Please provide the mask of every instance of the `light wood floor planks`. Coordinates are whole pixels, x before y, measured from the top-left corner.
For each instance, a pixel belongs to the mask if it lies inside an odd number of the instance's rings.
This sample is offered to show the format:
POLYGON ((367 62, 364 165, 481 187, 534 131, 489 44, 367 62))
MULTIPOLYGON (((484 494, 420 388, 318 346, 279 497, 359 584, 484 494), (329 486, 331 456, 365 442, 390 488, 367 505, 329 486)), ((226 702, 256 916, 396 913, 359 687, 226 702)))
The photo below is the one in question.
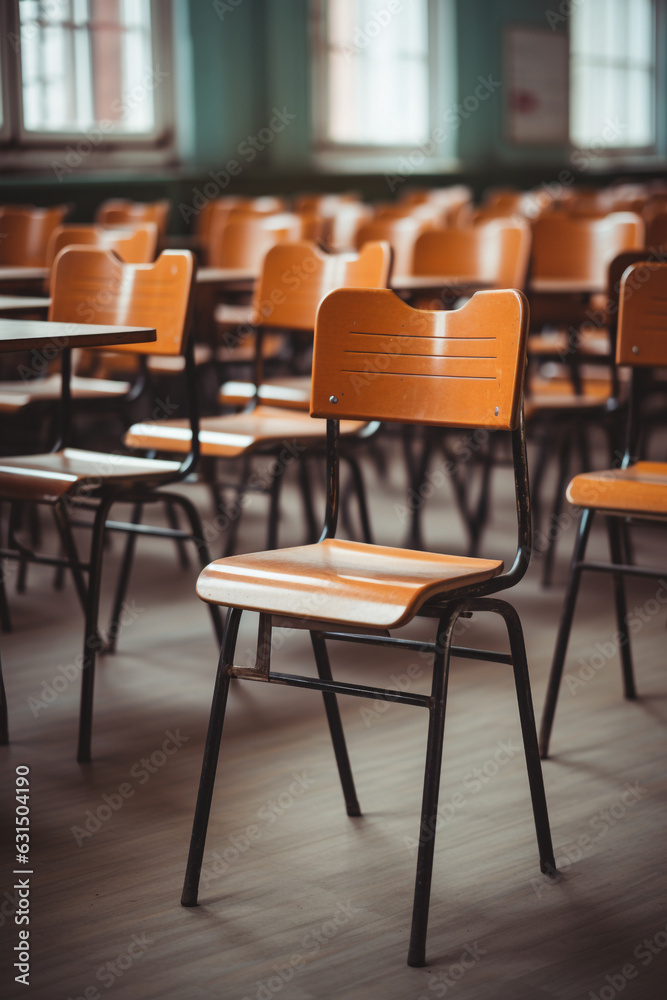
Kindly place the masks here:
MULTIPOLYGON (((195 570, 179 571, 171 545, 141 542, 118 653, 100 663, 95 697, 94 764, 81 766, 74 762, 79 682, 69 683, 47 707, 30 710, 78 655, 82 622, 72 586, 54 592, 49 571, 31 568, 25 596, 8 583, 15 631, 0 640, 10 707, 11 747, 3 750, 2 905, 0 909, 3 997, 63 1000, 72 997, 155 1000, 328 1000, 416 1000, 455 996, 472 1000, 610 1000, 660 1000, 667 980, 667 910, 665 836, 667 680, 665 610, 652 613, 633 639, 640 699, 625 704, 615 654, 572 692, 564 687, 556 718, 551 759, 543 765, 560 877, 556 883, 540 876, 510 667, 456 660, 451 678, 428 947, 429 969, 406 967, 427 714, 413 708, 346 699, 341 704, 363 818, 350 821, 345 812, 319 694, 240 683, 232 693, 198 909, 182 909, 179 900, 217 655, 206 610, 194 597, 195 570), (31 985, 14 985, 11 964, 17 929, 10 916, 13 859, 12 778, 17 764, 31 766, 32 846, 31 985), (103 806, 98 830, 83 837, 86 820, 103 806)), ((536 708, 541 709, 572 542, 570 529, 560 539, 555 586, 543 592, 538 562, 515 595, 526 632, 536 708)), ((567 668, 572 676, 614 635, 610 582, 596 577, 584 582, 567 668)), ((342 645, 331 651, 335 673, 382 686, 406 682, 411 662, 424 667, 414 687, 425 691, 430 671, 420 657, 342 645)), ((377 540, 395 543, 405 537, 400 508, 405 496, 400 452, 389 443, 387 479, 368 465, 377 540)), ((431 547, 462 551, 463 534, 445 486, 425 509, 425 536, 431 547)), ((514 535, 511 492, 504 471, 494 482, 493 522, 483 552, 510 558, 514 535)), ((275 654, 276 667, 312 671, 309 638, 296 633, 275 654)), ((257 498, 243 517, 240 543, 247 549, 262 546, 265 503, 257 498)), ((304 523, 297 491, 287 486, 282 542, 300 542, 304 523)), ((637 532, 637 555, 667 566, 664 534, 637 532)), ((479 618, 465 639, 479 646, 500 639, 496 623, 479 618)), ((630 582, 630 606, 652 608, 657 583, 630 582)), ((107 560, 107 605, 121 548, 116 540, 107 560)), ((254 646, 253 621, 246 622, 239 643, 238 661, 254 646)), ((407 629, 415 637, 431 635, 432 624, 420 622, 407 629)), ((212 517, 203 488, 192 488, 203 512, 212 517)), ((595 531, 592 550, 605 554, 605 533, 595 531)))

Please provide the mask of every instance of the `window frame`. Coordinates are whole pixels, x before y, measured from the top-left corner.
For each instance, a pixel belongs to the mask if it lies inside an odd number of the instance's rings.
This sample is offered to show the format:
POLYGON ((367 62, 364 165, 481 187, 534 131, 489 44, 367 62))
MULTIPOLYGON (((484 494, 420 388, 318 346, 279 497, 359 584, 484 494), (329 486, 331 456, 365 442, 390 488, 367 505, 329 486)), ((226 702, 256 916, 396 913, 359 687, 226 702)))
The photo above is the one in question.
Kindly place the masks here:
MULTIPOLYGON (((659 40, 661 5, 657 0, 651 0, 653 27, 651 74, 652 82, 651 92, 652 108, 653 142, 646 145, 615 145, 605 146, 602 160, 608 158, 612 160, 657 157, 659 153, 659 118, 658 111, 661 99, 658 89, 658 84, 660 77, 660 57, 659 40)), ((592 153, 599 157, 602 150, 594 144, 581 144, 575 141, 572 132, 572 105, 573 101, 572 66, 575 55, 572 50, 571 39, 572 35, 570 22, 568 24, 569 71, 568 80, 570 109, 568 127, 568 139, 570 148, 592 153)), ((606 67, 617 59, 604 59, 600 64, 606 67)))
POLYGON ((454 0, 428 0, 428 90, 430 97, 428 134, 419 142, 395 144, 337 142, 330 139, 326 131, 326 118, 328 107, 328 47, 326 37, 326 7, 328 0, 311 0, 310 13, 310 51, 312 159, 316 166, 346 172, 369 172, 396 167, 396 158, 420 151, 424 145, 431 142, 434 130, 439 127, 447 129, 446 137, 436 145, 436 152, 429 156, 424 156, 424 164, 414 169, 414 173, 429 173, 458 166, 456 158, 456 130, 444 122, 448 109, 456 107, 456 6, 454 0))
POLYGON ((162 84, 153 88, 155 125, 151 132, 129 133, 100 130, 97 121, 84 131, 41 131, 27 130, 24 125, 20 51, 13 46, 9 36, 20 37, 19 0, 0 4, 0 54, 2 69, 4 122, 0 132, 0 150, 5 168, 25 167, 29 161, 31 167, 53 166, 56 150, 64 155, 70 146, 76 151, 78 144, 91 144, 89 137, 97 130, 101 135, 90 152, 84 153, 82 164, 76 166, 77 170, 90 170, 100 166, 111 168, 127 165, 157 166, 174 160, 175 148, 173 75, 172 4, 151 0, 151 41, 153 69, 167 74, 162 84))

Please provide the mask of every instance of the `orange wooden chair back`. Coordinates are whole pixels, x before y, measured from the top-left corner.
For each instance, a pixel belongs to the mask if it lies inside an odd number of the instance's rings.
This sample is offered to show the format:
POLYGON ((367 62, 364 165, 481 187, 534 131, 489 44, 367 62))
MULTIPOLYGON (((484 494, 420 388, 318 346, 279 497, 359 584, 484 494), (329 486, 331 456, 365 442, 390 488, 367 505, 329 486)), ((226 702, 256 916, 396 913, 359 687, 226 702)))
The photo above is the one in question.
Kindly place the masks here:
POLYGON ((465 229, 436 229, 426 231, 419 236, 415 244, 412 271, 416 275, 472 275, 496 288, 524 288, 530 251, 531 231, 526 222, 498 219, 465 229))
POLYGON ((209 254, 208 261, 211 266, 225 268, 242 268, 252 270, 259 275, 265 257, 270 248, 279 243, 301 239, 302 222, 299 216, 289 213, 280 213, 272 215, 264 215, 233 209, 225 219, 221 219, 218 225, 214 219, 209 246, 209 254))
POLYGON ((147 222, 154 222, 157 226, 160 239, 165 236, 171 208, 171 203, 167 198, 150 203, 143 203, 120 199, 111 199, 102 203, 96 212, 95 221, 99 224, 105 226, 114 226, 135 225, 147 222))
POLYGON ((127 263, 149 263, 154 260, 157 248, 158 232, 156 223, 146 223, 128 230, 108 229, 98 225, 61 225, 52 233, 47 256, 48 265, 52 264, 59 251, 67 246, 76 245, 94 246, 113 251, 127 263))
POLYGON ((385 288, 387 284, 391 266, 391 250, 387 242, 369 242, 357 253, 326 254, 312 242, 301 241, 274 247, 266 256, 260 280, 255 293, 254 304, 255 324, 284 329, 313 331, 318 306, 323 298, 335 288, 348 287, 385 288))
POLYGON ((148 327, 156 329, 157 340, 151 343, 114 346, 113 350, 141 354, 179 355, 184 351, 189 323, 195 265, 191 251, 164 251, 154 264, 126 264, 112 253, 100 248, 69 246, 60 251, 51 270, 49 319, 57 322, 148 327))
POLYGON ((54 230, 62 223, 68 212, 68 206, 57 206, 50 208, 35 208, 31 206, 0 207, 0 265, 34 267, 47 267, 47 256, 49 241, 54 230))
POLYGON ((533 278, 576 279, 589 280, 593 286, 606 287, 608 265, 612 259, 623 251, 642 247, 644 243, 644 223, 638 215, 631 213, 613 213, 603 218, 591 218, 573 217, 563 213, 551 213, 538 219, 533 223, 532 274, 533 278))
POLYGON ((333 419, 362 419, 461 427, 482 427, 507 430, 517 428, 521 407, 529 310, 523 293, 515 290, 479 291, 460 309, 452 311, 429 311, 413 309, 390 290, 343 289, 330 293, 319 307, 316 326, 311 401, 311 416, 333 419))
POLYGON ((654 248, 667 246, 667 206, 664 211, 655 212, 646 223, 646 246, 650 248, 654 248))
POLYGON ((381 218, 374 218, 368 222, 364 222, 359 226, 355 235, 354 245, 358 248, 371 241, 386 241, 391 245, 393 252, 393 273, 402 275, 410 274, 415 243, 419 235, 427 229, 432 228, 432 222, 412 216, 394 218, 389 217, 381 218))
POLYGON ((620 288, 616 358, 617 364, 632 366, 667 366, 667 263, 639 262, 629 266, 623 275, 620 288))
POLYGON ((352 250, 355 245, 355 235, 360 226, 369 221, 372 215, 372 209, 362 202, 350 200, 346 202, 340 202, 331 217, 328 238, 325 243, 332 251, 339 252, 352 250))

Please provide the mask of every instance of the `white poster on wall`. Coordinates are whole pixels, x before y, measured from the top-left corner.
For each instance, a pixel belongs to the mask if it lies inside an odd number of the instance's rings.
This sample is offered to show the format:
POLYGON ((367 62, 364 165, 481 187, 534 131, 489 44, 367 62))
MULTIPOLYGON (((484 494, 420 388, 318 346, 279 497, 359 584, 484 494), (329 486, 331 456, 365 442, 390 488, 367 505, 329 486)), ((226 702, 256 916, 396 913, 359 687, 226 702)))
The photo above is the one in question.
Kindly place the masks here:
POLYGON ((552 32, 541 28, 511 27, 506 29, 504 51, 504 78, 506 82, 506 127, 508 140, 521 144, 567 144, 569 136, 569 60, 568 37, 564 32, 552 32))

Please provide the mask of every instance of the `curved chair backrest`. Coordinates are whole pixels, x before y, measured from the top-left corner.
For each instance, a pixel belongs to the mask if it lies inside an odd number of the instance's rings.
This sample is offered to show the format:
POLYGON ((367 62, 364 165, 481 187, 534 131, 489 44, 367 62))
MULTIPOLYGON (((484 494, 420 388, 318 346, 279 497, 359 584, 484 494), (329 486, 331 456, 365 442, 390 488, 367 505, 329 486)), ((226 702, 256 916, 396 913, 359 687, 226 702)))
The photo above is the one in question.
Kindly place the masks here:
POLYGON ((536 278, 581 279, 590 280, 592 284, 601 287, 606 287, 608 265, 612 259, 623 251, 642 247, 644 243, 644 225, 642 219, 634 213, 613 213, 603 218, 590 218, 572 217, 564 213, 553 213, 537 219, 533 225, 532 276, 536 278))
POLYGON ((648 221, 646 225, 646 246, 652 248, 662 247, 667 246, 667 209, 665 210, 656 212, 648 221))
POLYGON ((67 246, 76 245, 94 246, 113 251, 126 263, 149 263, 154 260, 157 248, 158 232, 156 223, 149 222, 126 230, 116 229, 107 229, 98 225, 65 225, 57 227, 52 234, 47 254, 47 265, 51 265, 60 250, 67 246))
POLYGON ((275 244, 301 239, 303 224, 299 216, 289 213, 262 215, 235 209, 218 222, 214 219, 210 236, 208 262, 213 267, 246 268, 259 274, 266 254, 275 244))
POLYGON ((410 273, 415 242, 421 233, 433 226, 431 221, 412 216, 394 218, 389 217, 381 218, 374 218, 368 222, 364 222, 358 227, 353 244, 358 248, 371 241, 387 241, 391 246, 394 254, 393 265, 394 274, 406 275, 410 273))
POLYGON ((114 346, 113 350, 142 354, 178 355, 184 352, 190 317, 195 264, 192 252, 184 250, 164 251, 154 264, 126 264, 112 253, 100 248, 69 246, 60 251, 54 262, 51 274, 49 319, 58 322, 129 325, 156 329, 157 339, 154 343, 114 346))
POLYGON ((165 236, 172 203, 168 199, 164 199, 149 203, 144 203, 121 199, 109 199, 100 205, 96 213, 95 220, 98 224, 106 226, 113 226, 134 225, 147 222, 154 222, 158 228, 158 233, 161 238, 165 236))
POLYGON ((391 249, 387 242, 369 242, 357 253, 326 254, 312 242, 302 241, 276 246, 267 253, 254 298, 255 325, 284 329, 313 331, 318 307, 323 298, 332 290, 338 288, 386 288, 391 267, 391 249))
POLYGON ((359 201, 350 200, 340 202, 331 217, 328 235, 328 245, 332 251, 342 252, 351 250, 355 245, 355 235, 361 225, 371 219, 372 209, 367 205, 359 201))
POLYGON ((616 364, 636 367, 643 366, 667 366, 667 264, 644 261, 629 265, 621 279, 616 352, 616 364))
POLYGON ((0 207, 0 264, 11 266, 42 267, 47 265, 47 254, 49 242, 54 229, 62 223, 70 207, 63 205, 49 208, 37 208, 30 206, 8 206, 0 207))
POLYGON ((389 290, 343 289, 332 292, 323 300, 317 315, 310 415, 332 419, 373 419, 396 422, 459 427, 479 427, 513 430, 519 425, 526 351, 529 307, 522 292, 511 290, 477 292, 461 309, 450 311, 415 310, 389 290))
POLYGON ((497 219, 466 229, 442 229, 425 231, 416 240, 413 257, 412 273, 416 275, 472 275, 496 288, 523 288, 525 284, 530 249, 531 233, 528 225, 518 220, 497 219))

